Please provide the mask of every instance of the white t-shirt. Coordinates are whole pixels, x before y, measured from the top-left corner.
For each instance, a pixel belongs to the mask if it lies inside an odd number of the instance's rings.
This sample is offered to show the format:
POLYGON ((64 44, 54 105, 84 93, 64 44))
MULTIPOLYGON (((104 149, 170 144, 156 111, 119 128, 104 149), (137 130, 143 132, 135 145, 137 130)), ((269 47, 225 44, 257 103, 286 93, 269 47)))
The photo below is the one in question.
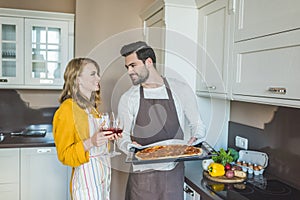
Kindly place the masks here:
MULTIPOLYGON (((172 94, 174 101, 177 114, 180 125, 184 133, 184 141, 187 143, 192 136, 197 138, 202 141, 205 137, 205 125, 201 119, 195 95, 191 88, 185 83, 179 80, 172 78, 167 78, 172 94)), ((140 85, 136 85, 138 86, 133 86, 126 92, 122 96, 119 103, 118 110, 118 114, 121 120, 124 124, 123 137, 118 140, 119 147, 123 152, 128 153, 128 146, 131 142, 130 136, 135 125, 136 117, 138 113, 140 104, 140 93, 139 89, 140 85)), ((156 88, 144 88, 144 98, 149 99, 168 99, 168 95, 164 84, 163 86, 156 88)))

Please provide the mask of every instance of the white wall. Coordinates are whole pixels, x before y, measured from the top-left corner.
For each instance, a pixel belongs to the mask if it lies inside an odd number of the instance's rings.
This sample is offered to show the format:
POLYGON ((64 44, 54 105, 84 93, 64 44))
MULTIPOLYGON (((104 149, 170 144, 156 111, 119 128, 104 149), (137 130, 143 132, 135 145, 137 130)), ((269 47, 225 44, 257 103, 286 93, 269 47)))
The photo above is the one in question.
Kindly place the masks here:
MULTIPOLYGON (((123 45, 133 41, 142 40, 143 36, 142 31, 143 24, 139 16, 139 12, 155 0, 128 0, 124 1, 100 0, 76 0, 75 48, 75 57, 87 56, 96 60, 101 65, 101 81, 102 111, 116 110, 120 95, 132 85, 129 79, 124 66, 124 58, 120 56, 119 51, 123 45)), ((112 166, 113 170, 111 192, 111 200, 117 200, 124 199, 125 189, 127 178, 128 165, 124 164, 124 155, 116 157, 112 160, 112 166)))
POLYGON ((231 104, 230 116, 230 120, 234 122, 250 126, 262 129, 264 129, 266 124, 272 121, 274 115, 278 108, 277 106, 268 105, 251 103, 232 101, 231 104))
POLYGON ((131 84, 125 70, 123 58, 120 56, 119 51, 123 44, 143 39, 142 30, 143 25, 139 15, 142 10, 155 0, 130 0, 122 1, 100 0, 95 0, 83 1, 77 0, 76 5, 75 46, 75 57, 87 56, 96 60, 101 65, 101 89, 103 101, 102 108, 103 111, 108 111, 116 109, 116 105, 121 94, 131 86, 131 84))

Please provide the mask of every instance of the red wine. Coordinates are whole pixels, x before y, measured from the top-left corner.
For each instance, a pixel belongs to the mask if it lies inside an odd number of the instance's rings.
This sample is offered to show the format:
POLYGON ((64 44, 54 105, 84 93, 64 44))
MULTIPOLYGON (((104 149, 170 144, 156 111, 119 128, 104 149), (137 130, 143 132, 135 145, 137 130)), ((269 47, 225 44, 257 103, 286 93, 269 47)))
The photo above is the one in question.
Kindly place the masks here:
POLYGON ((118 135, 122 133, 123 131, 123 129, 119 128, 115 128, 114 131, 114 133, 118 134, 118 135))
POLYGON ((117 134, 118 135, 122 133, 123 131, 123 129, 119 128, 102 128, 101 131, 111 131, 111 133, 106 133, 103 135, 108 136, 113 134, 117 134))

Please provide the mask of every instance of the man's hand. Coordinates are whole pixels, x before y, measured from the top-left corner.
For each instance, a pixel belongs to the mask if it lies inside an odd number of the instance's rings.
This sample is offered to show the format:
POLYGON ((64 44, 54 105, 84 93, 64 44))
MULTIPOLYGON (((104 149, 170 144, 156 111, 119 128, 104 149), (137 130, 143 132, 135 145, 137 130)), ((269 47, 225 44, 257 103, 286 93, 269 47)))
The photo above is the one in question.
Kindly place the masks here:
POLYGON ((131 143, 137 146, 143 146, 138 143, 134 141, 131 143))
POLYGON ((191 137, 189 141, 188 140, 188 145, 192 145, 197 139, 196 137, 191 137))

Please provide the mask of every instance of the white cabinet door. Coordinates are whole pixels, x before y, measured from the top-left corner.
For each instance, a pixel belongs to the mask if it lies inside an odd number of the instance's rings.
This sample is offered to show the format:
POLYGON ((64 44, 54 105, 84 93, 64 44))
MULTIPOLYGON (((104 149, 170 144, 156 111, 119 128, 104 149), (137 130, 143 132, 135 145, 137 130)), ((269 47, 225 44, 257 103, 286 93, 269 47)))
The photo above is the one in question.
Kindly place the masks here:
POLYGON ((198 62, 197 85, 197 93, 198 95, 204 92, 204 94, 208 92, 213 93, 226 94, 228 87, 228 68, 230 56, 230 48, 232 45, 232 38, 231 34, 232 28, 231 29, 232 24, 230 20, 230 16, 228 10, 228 0, 219 0, 213 2, 210 4, 199 9, 199 18, 198 27, 199 35, 198 39, 199 43, 199 48, 198 52, 199 56, 198 62))
POLYGON ((153 2, 148 8, 141 13, 141 17, 144 23, 144 27, 145 40, 151 45, 152 45, 157 54, 158 71, 168 78, 173 77, 184 80, 195 90, 196 68, 197 33, 197 8, 194 1, 163 0, 153 2))
POLYGON ((300 1, 298 0, 237 0, 237 6, 236 4, 237 11, 236 18, 235 37, 235 41, 240 41, 272 34, 295 29, 300 27, 300 1))
POLYGON ((18 149, 12 148, 14 149, 0 149, 0 200, 19 200, 19 149, 18 149))
POLYGON ((24 41, 23 34, 24 30, 23 29, 23 18, 4 17, 0 17, 0 50, 1 54, 0 61, 0 84, 1 88, 5 88, 5 86, 13 84, 17 85, 24 84, 24 75, 23 77, 24 71, 23 62, 24 56, 23 45, 24 41))
POLYGON ((68 61, 73 57, 74 49, 74 15, 66 13, 49 12, 0 8, 0 69, 0 88, 11 89, 62 89, 63 83, 63 74, 68 61))
POLYGON ((235 80, 233 86, 233 93, 235 99, 243 99, 247 96, 268 97, 263 101, 268 102, 276 100, 277 103, 287 104, 282 102, 282 100, 300 100, 299 86, 300 64, 300 30, 296 30, 294 31, 286 32, 266 37, 240 42, 235 44, 235 49, 234 58, 235 62, 234 66, 235 80))
POLYGON ((42 148, 22 148, 21 151, 21 200, 60 200, 64 200, 68 199, 69 188, 68 173, 68 167, 63 165, 58 161, 55 147, 44 147, 42 148))
POLYGON ((68 22, 64 21, 45 20, 35 19, 25 19, 25 57, 26 55, 25 64, 25 85, 63 86, 63 73, 69 59, 68 50, 68 38, 69 34, 68 27, 68 22))
POLYGON ((165 51, 165 30, 164 13, 164 9, 161 9, 156 13, 149 18, 145 19, 145 39, 148 44, 153 48, 156 54, 156 67, 158 71, 162 74, 164 74, 165 51))
POLYGON ((237 14, 235 20, 235 40, 233 58, 233 67, 232 99, 237 100, 258 103, 263 103, 282 106, 300 107, 299 81, 300 67, 299 69, 300 61, 300 20, 300 1, 296 0, 288 0, 284 1, 278 0, 237 0, 237 14))

